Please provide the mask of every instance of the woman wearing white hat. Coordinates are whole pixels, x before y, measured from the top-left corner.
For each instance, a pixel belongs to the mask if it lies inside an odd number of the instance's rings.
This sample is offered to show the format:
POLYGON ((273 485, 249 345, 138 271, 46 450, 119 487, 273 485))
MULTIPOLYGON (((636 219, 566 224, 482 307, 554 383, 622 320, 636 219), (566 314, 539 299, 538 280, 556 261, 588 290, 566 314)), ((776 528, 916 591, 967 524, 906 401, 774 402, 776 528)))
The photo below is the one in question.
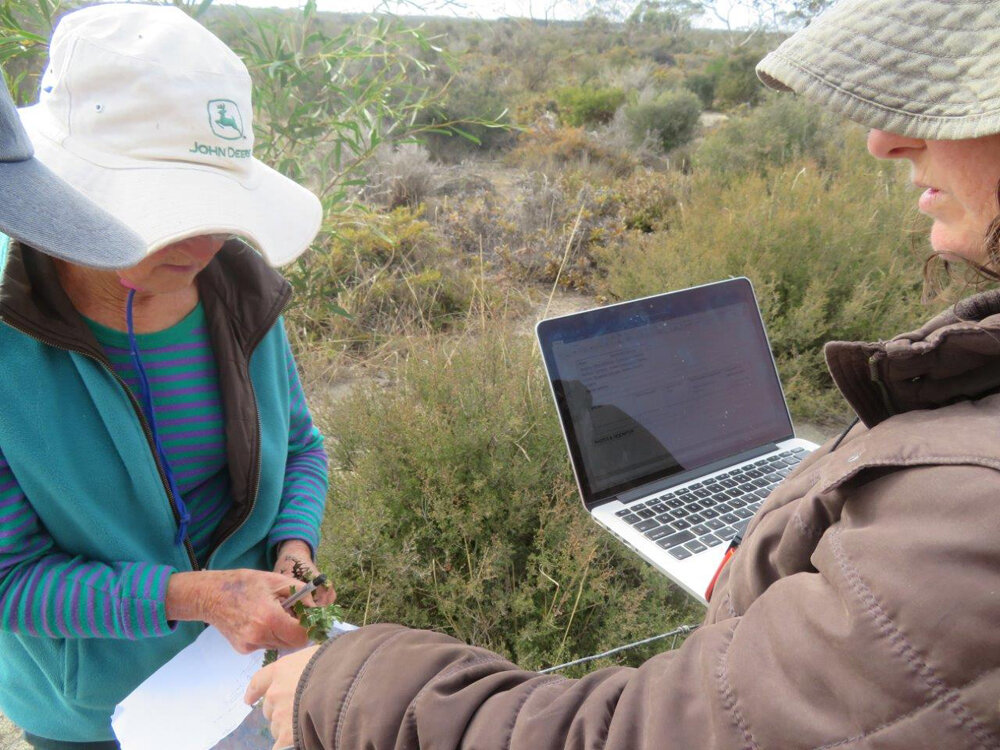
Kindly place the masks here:
MULTIPOLYGON (((54 32, 39 103, 20 112, 40 162, 141 236, 145 256, 118 271, 97 269, 121 266, 97 234, 77 234, 51 258, 22 240, 10 246, 0 285, 0 582, 0 710, 22 727, 34 748, 115 748, 110 719, 116 703, 212 623, 240 650, 304 645, 306 633, 280 603, 298 581, 290 575, 293 561, 312 568, 327 486, 325 452, 306 405, 281 319, 291 287, 270 266, 291 261, 306 249, 319 227, 322 208, 314 195, 254 159, 250 77, 236 54, 177 8, 104 4, 68 14, 54 32)), ((65 220, 55 204, 47 213, 57 232, 65 220)), ((332 602, 332 588, 309 601, 332 602)))
MULTIPOLYGON (((370 625, 281 660, 255 675, 247 699, 262 697, 277 740, 307 750, 338 748, 603 748, 607 750, 810 749, 989 750, 1000 745, 1000 387, 1000 291, 970 297, 911 333, 874 343, 831 342, 825 350, 832 374, 860 421, 807 459, 767 498, 717 582, 704 623, 678 650, 660 654, 636 669, 611 667, 575 681, 521 670, 499 657, 436 633, 385 625, 370 625)), ((845 0, 766 57, 757 70, 768 85, 790 89, 872 128, 868 144, 874 157, 910 160, 921 210, 932 217, 931 247, 946 259, 970 261, 994 279, 1000 269, 1000 1, 845 0)))

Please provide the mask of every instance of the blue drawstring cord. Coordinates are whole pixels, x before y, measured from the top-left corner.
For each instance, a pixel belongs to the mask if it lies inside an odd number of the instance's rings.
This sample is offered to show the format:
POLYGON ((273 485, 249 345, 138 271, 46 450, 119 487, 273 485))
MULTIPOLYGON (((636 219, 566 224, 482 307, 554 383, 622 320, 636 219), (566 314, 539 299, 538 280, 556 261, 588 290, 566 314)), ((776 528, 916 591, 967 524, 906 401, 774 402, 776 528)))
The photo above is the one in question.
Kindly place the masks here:
POLYGON ((135 290, 129 288, 126 310, 126 317, 131 359, 138 375, 141 394, 141 404, 151 430, 156 451, 175 499, 179 516, 179 525, 174 544, 181 545, 187 534, 187 528, 191 519, 176 482, 164 449, 160 440, 153 404, 151 389, 145 368, 141 360, 133 322, 133 305, 135 290))

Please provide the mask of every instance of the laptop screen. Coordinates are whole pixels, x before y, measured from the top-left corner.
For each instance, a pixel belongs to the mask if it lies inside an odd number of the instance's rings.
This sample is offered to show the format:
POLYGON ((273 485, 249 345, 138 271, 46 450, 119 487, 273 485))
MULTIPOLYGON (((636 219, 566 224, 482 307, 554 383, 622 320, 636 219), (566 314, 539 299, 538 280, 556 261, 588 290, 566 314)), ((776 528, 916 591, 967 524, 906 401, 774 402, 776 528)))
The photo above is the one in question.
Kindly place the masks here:
POLYGON ((792 437, 792 426, 753 291, 748 279, 738 278, 541 321, 536 329, 577 477, 587 505, 641 485, 693 470, 756 448, 792 437))

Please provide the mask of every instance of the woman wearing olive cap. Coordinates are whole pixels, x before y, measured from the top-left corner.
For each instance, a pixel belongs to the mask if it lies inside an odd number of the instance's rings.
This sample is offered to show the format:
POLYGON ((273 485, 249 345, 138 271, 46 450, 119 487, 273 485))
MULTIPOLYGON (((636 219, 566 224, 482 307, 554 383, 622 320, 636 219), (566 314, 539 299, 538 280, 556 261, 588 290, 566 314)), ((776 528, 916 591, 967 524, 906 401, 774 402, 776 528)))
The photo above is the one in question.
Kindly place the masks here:
MULTIPOLYGON (((322 211, 317 197, 254 159, 250 78, 244 65, 224 44, 176 7, 104 4, 65 15, 54 33, 38 104, 20 112, 39 161, 139 235, 141 254, 121 263, 97 235, 84 239, 54 205, 46 213, 52 229, 78 241, 37 248, 26 233, 15 234, 0 277, 0 632, 0 708, 37 748, 115 749, 111 718, 117 703, 211 624, 239 651, 305 645, 307 633, 281 603, 299 583, 292 571, 312 570, 327 486, 324 444, 310 417, 281 318, 291 287, 273 268, 304 252, 318 230, 322 211)), ((333 589, 323 589, 306 604, 332 602, 333 589)))
MULTIPOLYGON (((409 748, 677 750, 780 748, 943 750, 1000 748, 1000 380, 1000 293, 991 290, 965 300, 913 332, 877 343, 832 342, 825 350, 833 377, 860 421, 809 457, 767 498, 716 585, 704 623, 679 649, 655 656, 638 668, 609 668, 575 680, 525 671, 495 655, 439 634, 389 625, 371 625, 270 665, 255 676, 246 699, 262 698, 279 746, 294 741, 296 748, 409 748)), ((909 160, 921 210, 932 218, 931 246, 942 258, 972 262, 994 279, 1000 266, 1000 2, 933 2, 929 0, 847 0, 792 37, 757 67, 767 84, 792 90, 872 128, 867 147, 876 158, 909 160)))

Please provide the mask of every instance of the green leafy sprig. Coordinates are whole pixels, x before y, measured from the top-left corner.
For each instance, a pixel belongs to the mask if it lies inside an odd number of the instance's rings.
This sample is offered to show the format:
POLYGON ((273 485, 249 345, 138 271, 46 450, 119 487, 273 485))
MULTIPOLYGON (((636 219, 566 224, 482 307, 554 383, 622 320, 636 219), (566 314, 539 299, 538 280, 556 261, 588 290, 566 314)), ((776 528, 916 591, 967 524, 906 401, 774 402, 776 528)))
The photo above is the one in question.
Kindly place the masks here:
MULTIPOLYGON (((335 621, 343 619, 343 610, 337 602, 327 605, 308 607, 302 602, 297 602, 291 606, 291 610, 305 629, 311 641, 318 644, 325 642, 329 636, 329 632, 335 621)), ((292 575, 305 583, 310 583, 317 574, 299 560, 295 560, 292 569, 292 575)), ((265 652, 264 665, 272 663, 277 657, 277 650, 270 649, 265 652)), ((332 588, 328 577, 318 586, 322 588, 332 588)), ((296 587, 291 587, 291 595, 295 595, 296 587)))
MULTIPOLYGON (((335 622, 343 617, 343 610, 338 604, 334 603, 327 605, 308 607, 302 602, 297 602, 290 607, 292 611, 298 618, 300 623, 306 630, 311 640, 316 643, 322 643, 327 640, 329 631, 335 622)), ((302 562, 296 559, 293 563, 291 574, 299 580, 309 584, 318 574, 302 562)), ((328 577, 320 584, 320 588, 332 588, 332 584, 328 577)), ((294 586, 291 591, 292 596, 295 592, 294 586)))

